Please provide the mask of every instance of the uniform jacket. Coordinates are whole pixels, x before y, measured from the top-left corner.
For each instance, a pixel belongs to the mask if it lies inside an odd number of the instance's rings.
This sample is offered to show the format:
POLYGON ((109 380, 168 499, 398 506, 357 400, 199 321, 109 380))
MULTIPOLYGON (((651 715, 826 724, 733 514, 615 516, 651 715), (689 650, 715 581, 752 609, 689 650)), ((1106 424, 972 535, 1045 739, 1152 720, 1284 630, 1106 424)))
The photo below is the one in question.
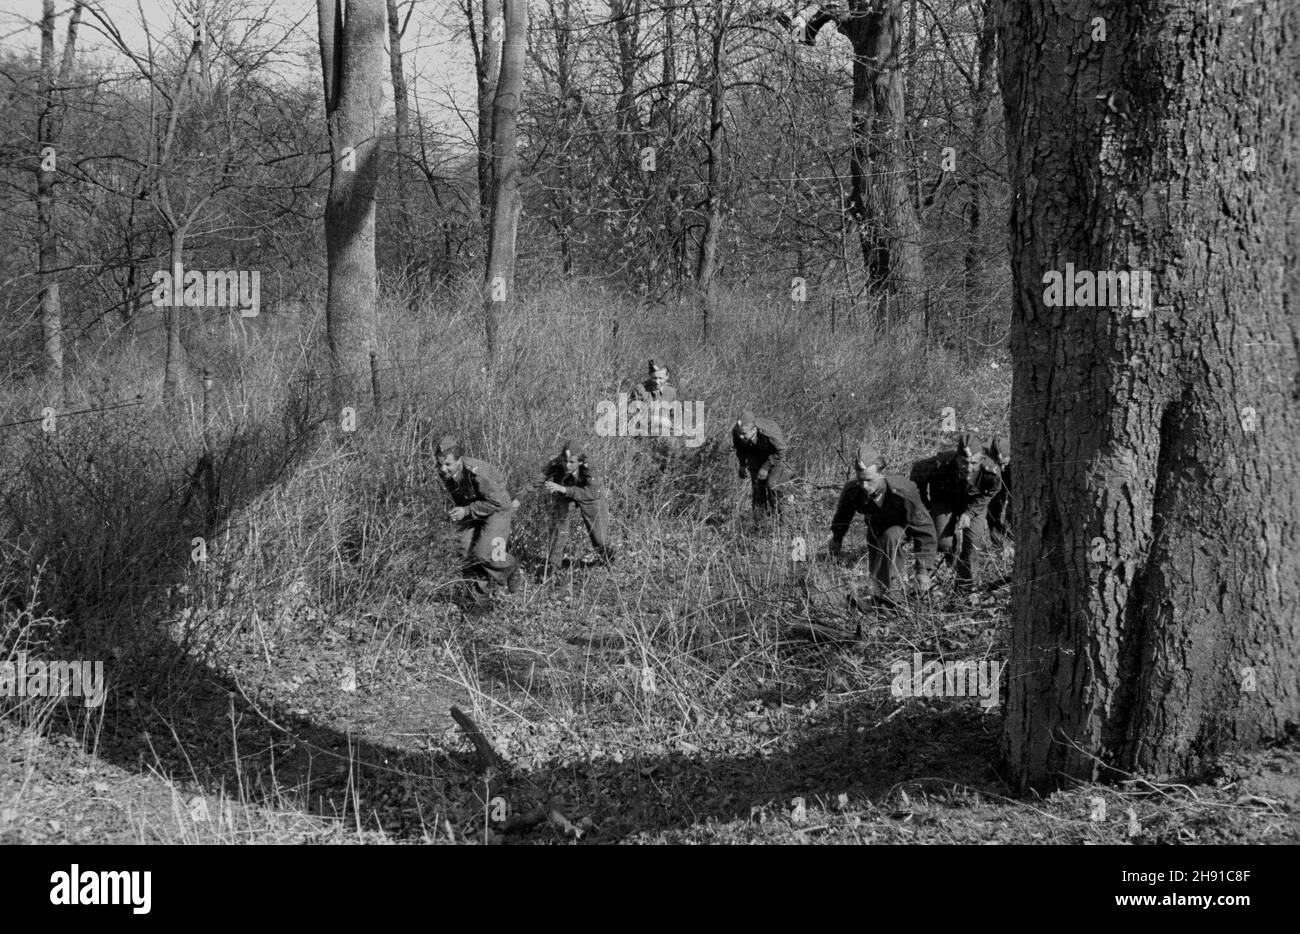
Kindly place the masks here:
POLYGON ((677 400, 677 394, 675 388, 669 385, 661 385, 659 389, 653 391, 649 387, 649 380, 635 386, 629 396, 629 400, 647 403, 654 401, 671 402, 677 400))
POLYGON ((507 489, 503 474, 490 464, 475 458, 463 457, 461 470, 458 476, 443 481, 456 506, 469 507, 469 519, 480 520, 511 506, 512 498, 507 489))
POLYGON ((962 450, 947 450, 915 462, 909 475, 927 509, 937 513, 960 513, 975 507, 987 505, 1002 486, 1001 467, 983 451, 967 457, 962 450))
POLYGON ((780 429, 771 419, 755 416, 754 423, 758 433, 752 441, 745 439, 741 434, 739 425, 732 425, 732 441, 740 465, 756 472, 765 469, 769 471, 783 462, 783 457, 787 444, 780 429))
POLYGON ((914 484, 905 478, 894 476, 886 476, 886 487, 881 504, 877 507, 859 480, 852 480, 843 487, 832 523, 832 539, 837 549, 849 529, 855 514, 862 514, 872 539, 879 539, 889 527, 903 527, 908 538, 915 542, 917 554, 922 556, 936 554, 937 538, 933 522, 914 484))
POLYGON ((547 464, 544 473, 544 480, 556 483, 565 487, 565 491, 562 495, 581 505, 597 502, 603 492, 595 472, 583 458, 575 475, 566 471, 566 458, 556 457, 547 464))

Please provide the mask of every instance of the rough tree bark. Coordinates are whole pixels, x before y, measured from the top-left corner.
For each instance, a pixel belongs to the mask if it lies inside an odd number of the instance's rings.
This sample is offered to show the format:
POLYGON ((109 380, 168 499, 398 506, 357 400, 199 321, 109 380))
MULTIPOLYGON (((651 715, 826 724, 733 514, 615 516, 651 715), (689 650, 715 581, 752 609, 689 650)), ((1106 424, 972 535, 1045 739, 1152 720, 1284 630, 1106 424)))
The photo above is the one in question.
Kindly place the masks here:
POLYGON ((519 102, 522 91, 528 28, 527 0, 503 0, 505 22, 500 73, 493 105, 492 156, 492 209, 489 223, 487 261, 484 285, 484 314, 487 364, 491 368, 496 352, 497 314, 513 306, 517 232, 522 203, 516 141, 519 102))
POLYGON ((325 212, 325 227, 328 269, 327 278, 326 333, 331 362, 335 401, 350 397, 369 376, 369 354, 376 333, 377 295, 375 252, 375 219, 384 82, 386 14, 384 0, 318 0, 319 33, 327 127, 331 150, 331 174, 325 212))
POLYGON ((818 7, 805 32, 805 41, 811 44, 822 27, 831 21, 850 42, 853 50, 852 145, 850 164, 851 191, 849 209, 857 225, 869 287, 878 294, 903 294, 915 289, 922 280, 919 216, 909 190, 905 140, 904 76, 897 56, 900 50, 903 0, 850 0, 846 6, 818 7))
POLYGON ((1300 723, 1300 487, 1293 481, 1300 467, 1300 326, 1290 297, 1300 292, 1297 270, 1300 138, 1300 7, 1289 0, 1236 4, 1158 0, 1093 4, 1088 11, 1056 0, 1010 0, 1001 37, 1003 84, 1013 196, 1011 250, 1014 278, 1012 434, 1017 447, 1015 598, 1005 741, 1008 768, 1017 787, 1042 789, 1125 770, 1160 776, 1197 776, 1221 753, 1281 737, 1300 723), (1145 316, 1122 308, 1047 306, 1044 275, 1069 263, 1079 270, 1150 270, 1154 300, 1145 316))

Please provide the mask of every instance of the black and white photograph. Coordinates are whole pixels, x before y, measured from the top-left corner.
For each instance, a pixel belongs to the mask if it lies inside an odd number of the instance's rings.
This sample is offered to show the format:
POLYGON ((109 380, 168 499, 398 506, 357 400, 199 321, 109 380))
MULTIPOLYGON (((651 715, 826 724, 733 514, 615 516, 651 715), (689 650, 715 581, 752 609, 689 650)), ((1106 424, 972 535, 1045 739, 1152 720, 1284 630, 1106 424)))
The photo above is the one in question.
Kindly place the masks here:
MULTIPOLYGON (((3 0, 0 20, 0 844, 42 847, 32 902, 146 916, 170 891, 156 845, 717 845, 1052 846, 1110 861, 1082 893, 1114 915, 1250 909, 1253 849, 1300 842, 1300 3, 1281 0, 3 0), (117 847, 132 846, 145 872, 115 872, 117 847)), ((253 887, 282 860, 248 862, 253 887)))

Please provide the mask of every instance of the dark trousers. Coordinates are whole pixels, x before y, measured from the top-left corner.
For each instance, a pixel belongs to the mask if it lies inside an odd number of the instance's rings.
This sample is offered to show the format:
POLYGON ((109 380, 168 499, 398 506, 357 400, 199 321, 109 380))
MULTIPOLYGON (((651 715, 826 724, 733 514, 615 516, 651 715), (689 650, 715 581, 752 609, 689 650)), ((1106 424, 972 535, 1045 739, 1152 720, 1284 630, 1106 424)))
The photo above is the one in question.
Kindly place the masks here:
POLYGON ((983 556, 990 552, 990 538, 987 513, 987 502, 968 507, 965 513, 939 507, 931 514, 939 539, 940 554, 951 554, 955 556, 956 584, 961 588, 972 587, 983 556), (957 528, 963 515, 970 517, 967 529, 957 528))
POLYGON ((548 563, 554 567, 562 562, 570 511, 575 506, 583 520, 592 545, 601 555, 608 556, 610 552, 608 541, 608 509, 606 495, 601 495, 595 502, 579 503, 561 495, 553 495, 552 518, 549 539, 548 563))
POLYGON ((780 515, 782 508, 782 497, 779 487, 786 482, 789 476, 784 464, 779 463, 772 468, 765 479, 760 481, 757 476, 762 464, 750 464, 748 468, 752 485, 751 499, 755 515, 780 515))
POLYGON ((493 582, 504 585, 517 568, 517 560, 505 550, 510 536, 514 507, 510 506, 479 520, 465 520, 458 524, 458 533, 461 547, 466 559, 464 575, 474 581, 479 590, 485 590, 488 583, 493 582))
POLYGON ((882 534, 876 535, 868 525, 868 550, 869 567, 872 578, 880 592, 887 593, 902 585, 902 581, 905 574, 906 550, 906 534, 903 526, 892 526, 885 529, 882 534))

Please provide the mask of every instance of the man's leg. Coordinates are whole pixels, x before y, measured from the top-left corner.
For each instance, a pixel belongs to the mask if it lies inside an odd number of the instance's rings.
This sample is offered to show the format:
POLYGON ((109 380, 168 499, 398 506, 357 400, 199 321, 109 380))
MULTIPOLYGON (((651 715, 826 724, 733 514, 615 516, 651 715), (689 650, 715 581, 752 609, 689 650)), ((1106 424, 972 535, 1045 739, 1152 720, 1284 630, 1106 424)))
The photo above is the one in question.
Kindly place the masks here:
POLYGON ((969 519, 968 527, 964 529, 956 569, 956 582, 959 589, 972 589, 983 555, 988 554, 990 539, 987 518, 987 505, 972 506, 968 513, 969 519))
POLYGON ((903 572, 902 563, 905 538, 905 530, 900 526, 890 526, 879 539, 869 540, 868 550, 871 574, 880 592, 886 596, 901 584, 903 572))
POLYGON ((464 560, 462 575, 469 595, 476 603, 484 600, 487 592, 486 581, 482 570, 476 557, 475 552, 482 528, 481 523, 470 521, 460 523, 458 534, 461 553, 464 560))
POLYGON ((959 515, 945 509, 938 509, 930 513, 936 530, 939 562, 947 561, 951 563, 957 550, 956 533, 955 528, 959 515))
POLYGON ((778 464, 771 469, 765 482, 766 490, 766 496, 769 510, 779 518, 782 512, 783 498, 782 486, 789 480, 789 474, 784 464, 778 464))
POLYGON ((506 551, 510 534, 513 509, 508 507, 489 516, 482 521, 472 549, 474 558, 486 579, 509 586, 511 580, 518 572, 517 560, 506 551))
POLYGON ((580 504, 579 509, 592 544, 596 551, 608 561, 613 561, 613 548, 609 545, 608 534, 608 508, 606 495, 601 495, 594 503, 580 504))
POLYGON ((551 507, 551 523, 548 542, 548 570, 558 569, 562 564, 565 547, 565 542, 570 506, 570 502, 566 497, 555 495, 551 507))

